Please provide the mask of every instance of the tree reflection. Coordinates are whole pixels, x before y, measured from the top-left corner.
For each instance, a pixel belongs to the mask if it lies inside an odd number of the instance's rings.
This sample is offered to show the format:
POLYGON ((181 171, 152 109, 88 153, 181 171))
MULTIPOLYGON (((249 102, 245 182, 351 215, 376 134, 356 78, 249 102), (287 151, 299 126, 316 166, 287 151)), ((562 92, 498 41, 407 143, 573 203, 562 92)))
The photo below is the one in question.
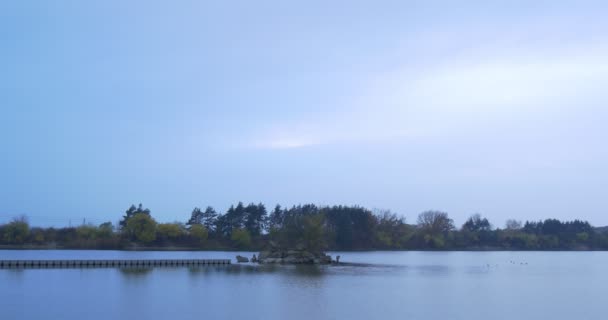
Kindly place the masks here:
POLYGON ((127 267, 123 268, 119 268, 119 272, 123 275, 127 277, 143 277, 149 274, 153 269, 153 268, 132 267, 127 267))
POLYGON ((193 266, 188 268, 188 272, 193 276, 202 276, 220 273, 231 275, 239 275, 246 274, 250 275, 259 274, 269 274, 273 273, 280 274, 285 274, 309 277, 319 277, 324 275, 328 272, 326 266, 310 265, 293 265, 265 264, 259 265, 251 264, 249 265, 239 265, 217 266, 193 266))

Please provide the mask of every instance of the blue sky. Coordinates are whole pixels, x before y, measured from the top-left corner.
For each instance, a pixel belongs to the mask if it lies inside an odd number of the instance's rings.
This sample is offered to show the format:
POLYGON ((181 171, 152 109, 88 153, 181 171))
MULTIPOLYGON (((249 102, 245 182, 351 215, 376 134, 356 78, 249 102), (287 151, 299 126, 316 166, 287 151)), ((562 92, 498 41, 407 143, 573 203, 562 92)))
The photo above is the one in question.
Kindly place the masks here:
POLYGON ((480 213, 501 227, 506 219, 583 218, 595 225, 607 225, 608 155, 608 91, 608 6, 601 1, 34 1, 19 0, 0 3, 0 222, 25 213, 33 224, 62 226, 70 223, 117 221, 129 204, 142 202, 159 221, 185 221, 193 207, 211 205, 221 210, 238 201, 290 205, 302 203, 359 205, 394 210, 413 223, 420 212, 428 209, 445 210, 460 224, 471 214, 480 213))

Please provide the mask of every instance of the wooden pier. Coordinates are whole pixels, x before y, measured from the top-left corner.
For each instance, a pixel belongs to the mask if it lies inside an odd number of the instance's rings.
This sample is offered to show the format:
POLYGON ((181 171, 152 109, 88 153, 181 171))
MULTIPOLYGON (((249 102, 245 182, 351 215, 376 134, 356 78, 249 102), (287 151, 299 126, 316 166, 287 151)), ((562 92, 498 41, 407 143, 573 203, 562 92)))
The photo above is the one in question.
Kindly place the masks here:
POLYGON ((136 260, 132 259, 126 260, 96 260, 0 260, 0 269, 5 268, 61 268, 106 267, 167 267, 190 266, 223 265, 227 265, 231 264, 231 259, 164 259, 142 260, 136 260))

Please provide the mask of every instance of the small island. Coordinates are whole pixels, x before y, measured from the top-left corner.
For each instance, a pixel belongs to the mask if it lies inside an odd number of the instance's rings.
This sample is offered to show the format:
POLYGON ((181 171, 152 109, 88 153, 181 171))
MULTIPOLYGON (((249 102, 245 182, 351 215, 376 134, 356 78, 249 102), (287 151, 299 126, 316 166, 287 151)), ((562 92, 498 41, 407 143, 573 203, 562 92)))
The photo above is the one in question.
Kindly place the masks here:
POLYGON ((302 245, 297 246, 292 249, 282 248, 274 242, 270 240, 270 249, 260 252, 255 262, 262 264, 329 264, 333 262, 331 256, 322 251, 318 251, 310 250, 302 245))
POLYGON ((331 256, 322 251, 316 250, 310 250, 303 245, 299 245, 294 248, 288 248, 282 247, 273 241, 270 241, 267 249, 260 252, 256 257, 255 253, 251 259, 239 255, 235 256, 238 263, 247 263, 249 262, 263 264, 327 264, 336 263, 340 260, 338 255, 336 261, 333 261, 331 256))

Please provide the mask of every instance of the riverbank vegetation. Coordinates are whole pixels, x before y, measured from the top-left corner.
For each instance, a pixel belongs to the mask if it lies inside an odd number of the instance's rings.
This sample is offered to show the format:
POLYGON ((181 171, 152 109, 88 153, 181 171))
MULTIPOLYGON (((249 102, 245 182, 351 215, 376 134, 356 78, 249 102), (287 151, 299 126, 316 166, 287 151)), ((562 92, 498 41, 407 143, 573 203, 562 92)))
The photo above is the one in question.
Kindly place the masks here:
POLYGON ((554 219, 523 222, 509 219, 502 228, 492 225, 489 220, 475 213, 461 226, 457 227, 447 213, 438 211, 426 211, 417 216, 416 223, 407 223, 403 217, 389 211, 374 211, 358 206, 319 206, 308 204, 284 208, 279 205, 268 211, 265 205, 252 203, 247 205, 240 202, 221 214, 211 207, 203 208, 194 208, 189 219, 183 222, 161 223, 156 221, 149 210, 141 205, 129 207, 118 223, 106 222, 99 225, 85 224, 76 227, 46 228, 30 226, 26 217, 20 217, 0 226, 0 247, 11 248, 138 249, 258 250, 265 248, 272 240, 274 245, 286 247, 304 247, 314 250, 608 250, 608 230, 604 228, 594 228, 588 222, 579 220, 561 221, 554 219))

